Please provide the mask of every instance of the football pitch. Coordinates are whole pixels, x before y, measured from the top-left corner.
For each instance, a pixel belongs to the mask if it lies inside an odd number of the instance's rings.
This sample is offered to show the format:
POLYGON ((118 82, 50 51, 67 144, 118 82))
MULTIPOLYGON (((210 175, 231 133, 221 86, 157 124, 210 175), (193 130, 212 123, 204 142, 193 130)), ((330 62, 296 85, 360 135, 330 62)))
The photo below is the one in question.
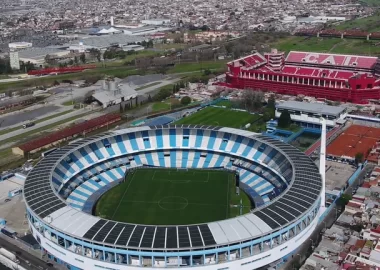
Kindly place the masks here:
POLYGON ((222 108, 212 107, 208 107, 193 114, 183 118, 176 122, 175 124, 191 124, 219 126, 229 127, 234 128, 240 128, 249 123, 256 121, 260 116, 258 115, 251 114, 247 112, 241 111, 236 111, 228 109, 222 108))
POLYGON ((179 169, 137 169, 127 175, 126 181, 113 188, 101 197, 96 206, 95 211, 96 215, 105 218, 117 221, 142 224, 161 225, 173 225, 192 224, 215 221, 237 216, 241 210, 237 207, 242 199, 243 204, 242 213, 247 213, 251 208, 251 203, 247 195, 243 192, 237 195, 235 189, 235 176, 231 172, 215 170, 179 169))

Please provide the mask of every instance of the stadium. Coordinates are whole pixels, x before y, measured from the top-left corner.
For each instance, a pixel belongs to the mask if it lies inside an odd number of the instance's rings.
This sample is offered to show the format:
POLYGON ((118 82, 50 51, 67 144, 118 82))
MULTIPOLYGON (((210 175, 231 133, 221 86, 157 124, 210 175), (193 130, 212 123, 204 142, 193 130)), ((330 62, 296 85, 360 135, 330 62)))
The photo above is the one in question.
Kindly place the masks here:
POLYGON ((250 88, 274 92, 286 95, 301 95, 337 101, 365 104, 372 100, 376 100, 380 99, 380 60, 376 57, 336 54, 290 51, 286 57, 283 53, 273 49, 272 52, 263 54, 256 53, 227 63, 228 69, 226 76, 226 83, 220 84, 228 87, 244 89, 250 88))
POLYGON ((166 125, 162 126, 144 126, 112 131, 77 141, 56 150, 40 161, 28 175, 24 187, 24 196, 30 228, 46 255, 70 269, 135 269, 142 266, 146 269, 192 267, 196 269, 253 269, 275 266, 291 255, 303 242, 308 240, 318 223, 321 205, 324 201, 323 177, 311 159, 292 146, 257 133, 229 128, 199 125, 166 125), (126 185, 121 201, 114 197, 118 204, 113 215, 105 217, 94 214, 94 209, 111 192, 126 185), (236 211, 231 214, 228 209, 239 209, 240 204, 232 205, 228 195, 231 188, 235 194, 243 193, 248 196, 253 208, 244 213, 236 211), (134 212, 133 216, 148 223, 123 221, 123 214, 127 215, 134 212), (145 219, 146 214, 157 214, 148 210, 162 208, 155 219, 145 219), (190 214, 204 218, 193 222, 186 216, 190 214), (213 205, 210 199, 220 195, 220 200, 213 205), (226 179, 232 179, 232 187, 225 183, 226 179), (162 198, 153 198, 151 194, 161 194, 162 198), (126 210, 114 214, 125 206, 126 210), (130 195, 134 201, 126 200, 130 195), (152 200, 148 205, 145 200, 152 200), (171 188, 175 185, 175 193, 171 188))

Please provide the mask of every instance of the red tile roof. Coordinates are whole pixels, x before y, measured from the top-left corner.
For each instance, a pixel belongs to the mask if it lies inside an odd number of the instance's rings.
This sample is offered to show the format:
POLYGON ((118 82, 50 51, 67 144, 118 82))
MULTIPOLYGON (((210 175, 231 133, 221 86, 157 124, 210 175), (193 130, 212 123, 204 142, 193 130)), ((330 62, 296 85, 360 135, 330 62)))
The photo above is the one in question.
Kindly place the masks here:
POLYGON ((107 124, 113 123, 118 121, 121 119, 120 115, 114 114, 107 114, 109 115, 104 115, 84 122, 64 129, 60 131, 52 133, 44 137, 34 140, 28 142, 18 147, 25 152, 29 152, 35 150, 63 139, 68 138, 81 133, 90 131, 103 126, 107 124))

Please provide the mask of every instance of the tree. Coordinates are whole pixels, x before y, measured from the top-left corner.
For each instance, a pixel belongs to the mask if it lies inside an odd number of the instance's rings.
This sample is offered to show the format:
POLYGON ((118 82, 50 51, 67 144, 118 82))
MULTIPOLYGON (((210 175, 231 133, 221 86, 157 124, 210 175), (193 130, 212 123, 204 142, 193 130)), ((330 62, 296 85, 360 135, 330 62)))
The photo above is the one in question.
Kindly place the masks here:
POLYGON ((272 94, 268 99, 267 108, 274 109, 275 111, 275 96, 272 94))
POLYGON ((142 58, 137 58, 135 61, 136 67, 144 74, 151 65, 152 63, 151 58, 145 57, 140 57, 142 58))
POLYGON ((75 65, 79 65, 78 64, 79 61, 77 55, 76 57, 75 55, 74 60, 75 65))
POLYGON ((191 98, 188 96, 184 96, 183 98, 182 96, 181 103, 183 105, 187 105, 191 103, 191 98))
POLYGON ((211 74, 211 70, 209 69, 205 69, 204 71, 204 75, 206 75, 207 76, 211 74))
POLYGON ((245 92, 244 90, 241 100, 242 104, 241 107, 249 111, 257 111, 261 109, 263 105, 264 98, 264 94, 261 92, 248 89, 245 92))
POLYGON ((272 116, 271 112, 269 110, 265 110, 265 112, 263 114, 263 120, 266 122, 272 119, 273 119, 272 116))
POLYGON ((86 63, 86 58, 85 53, 83 53, 80 55, 80 59, 83 64, 86 63))
POLYGON ((161 88, 158 92, 153 98, 153 100, 157 101, 161 101, 171 96, 172 94, 172 89, 171 89, 168 87, 163 87, 165 88, 161 88))
POLYGON ((281 114, 278 121, 278 126, 281 128, 288 128, 290 126, 291 122, 291 118, 290 114, 288 110, 284 110, 281 114))
POLYGON ((89 51, 90 56, 97 59, 98 61, 99 63, 101 59, 101 54, 100 50, 93 48, 92 47, 89 51))
POLYGON ((355 163, 358 164, 363 162, 364 160, 364 154, 362 152, 358 152, 357 154, 356 152, 355 159, 355 163))

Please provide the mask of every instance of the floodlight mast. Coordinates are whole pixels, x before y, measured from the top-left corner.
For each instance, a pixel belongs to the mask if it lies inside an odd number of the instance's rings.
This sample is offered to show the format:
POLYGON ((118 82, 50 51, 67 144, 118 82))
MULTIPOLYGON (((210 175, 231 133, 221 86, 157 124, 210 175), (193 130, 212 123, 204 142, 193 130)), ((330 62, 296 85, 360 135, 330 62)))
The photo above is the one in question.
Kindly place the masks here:
POLYGON ((320 119, 321 127, 321 135, 320 154, 320 161, 319 172, 321 176, 322 180, 322 184, 321 203, 321 208, 324 209, 325 207, 325 174, 326 168, 325 170, 326 162, 326 121, 325 119, 321 117, 320 119))

